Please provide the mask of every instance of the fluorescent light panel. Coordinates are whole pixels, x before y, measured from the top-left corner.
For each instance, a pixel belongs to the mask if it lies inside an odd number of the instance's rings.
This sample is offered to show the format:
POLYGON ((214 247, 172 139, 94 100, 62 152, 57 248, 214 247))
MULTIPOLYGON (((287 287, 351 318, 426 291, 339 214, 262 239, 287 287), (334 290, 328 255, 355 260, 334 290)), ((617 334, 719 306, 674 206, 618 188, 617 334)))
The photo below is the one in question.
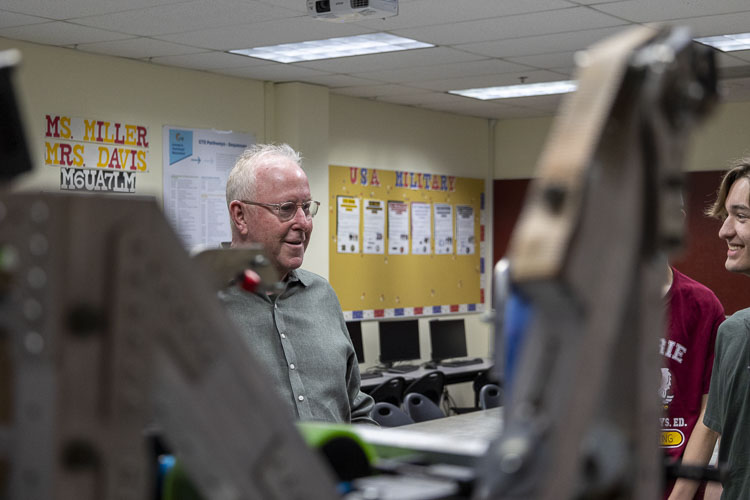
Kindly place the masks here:
POLYGON ((376 33, 356 36, 334 38, 245 49, 231 50, 232 53, 284 63, 289 63, 360 55, 407 50, 430 47, 435 45, 384 33, 376 33))
POLYGON ((694 40, 698 42, 715 48, 724 52, 744 50, 750 50, 750 33, 740 33, 738 34, 731 34, 698 38, 694 40))
POLYGON ((484 100, 511 98, 545 95, 559 94, 572 92, 576 90, 578 84, 574 81, 555 81, 549 82, 503 86, 457 90, 447 91, 452 94, 484 100))

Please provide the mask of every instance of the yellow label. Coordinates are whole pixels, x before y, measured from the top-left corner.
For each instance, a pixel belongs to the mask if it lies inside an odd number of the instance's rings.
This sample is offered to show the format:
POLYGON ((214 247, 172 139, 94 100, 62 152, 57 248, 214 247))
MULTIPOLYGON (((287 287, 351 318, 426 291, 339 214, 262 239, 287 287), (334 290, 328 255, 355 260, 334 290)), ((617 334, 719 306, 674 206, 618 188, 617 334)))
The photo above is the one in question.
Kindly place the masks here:
POLYGON ((677 430, 665 430, 661 432, 661 437, 660 444, 662 447, 666 447, 670 448, 677 447, 683 444, 684 440, 684 435, 681 431, 677 430))

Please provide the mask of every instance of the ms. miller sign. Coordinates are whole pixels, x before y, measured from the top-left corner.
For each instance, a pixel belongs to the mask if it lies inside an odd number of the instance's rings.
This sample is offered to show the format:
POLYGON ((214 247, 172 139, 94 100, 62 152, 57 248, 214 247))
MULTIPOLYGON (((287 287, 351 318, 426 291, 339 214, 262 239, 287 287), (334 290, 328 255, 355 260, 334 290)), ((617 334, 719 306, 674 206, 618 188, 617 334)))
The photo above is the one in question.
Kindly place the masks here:
POLYGON ((61 190, 102 191, 120 193, 135 193, 135 174, 148 171, 149 160, 149 139, 147 126, 90 118, 80 118, 56 115, 45 115, 45 149, 44 154, 45 164, 60 168, 61 190))

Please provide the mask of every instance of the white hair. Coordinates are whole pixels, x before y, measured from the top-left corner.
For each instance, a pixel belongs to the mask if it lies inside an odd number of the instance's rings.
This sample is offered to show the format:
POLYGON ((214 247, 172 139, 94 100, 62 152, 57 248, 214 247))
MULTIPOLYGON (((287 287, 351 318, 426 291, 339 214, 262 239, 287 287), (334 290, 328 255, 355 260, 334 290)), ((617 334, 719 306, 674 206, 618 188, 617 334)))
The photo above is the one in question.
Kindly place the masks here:
POLYGON ((255 179, 256 168, 265 163, 271 157, 279 157, 289 159, 296 163, 301 168, 302 159, 299 153, 290 146, 285 144, 255 144, 243 152, 239 157, 229 175, 226 187, 226 197, 227 207, 234 200, 252 200, 256 192, 255 179))

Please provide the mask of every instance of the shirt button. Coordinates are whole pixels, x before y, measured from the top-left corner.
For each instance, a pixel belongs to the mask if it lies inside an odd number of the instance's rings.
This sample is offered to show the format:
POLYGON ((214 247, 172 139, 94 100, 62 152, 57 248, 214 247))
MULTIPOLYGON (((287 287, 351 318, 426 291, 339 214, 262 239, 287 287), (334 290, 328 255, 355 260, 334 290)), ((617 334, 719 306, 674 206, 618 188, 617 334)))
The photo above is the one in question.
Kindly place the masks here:
POLYGON ((303 401, 304 400, 304 396, 303 395, 299 395, 298 398, 299 401, 303 401))
POLYGON ((295 368, 295 365, 296 364, 292 363, 289 365, 292 370, 296 369, 295 368))
POLYGON ((286 339, 286 335, 283 333, 281 333, 280 336, 282 339, 286 339))

